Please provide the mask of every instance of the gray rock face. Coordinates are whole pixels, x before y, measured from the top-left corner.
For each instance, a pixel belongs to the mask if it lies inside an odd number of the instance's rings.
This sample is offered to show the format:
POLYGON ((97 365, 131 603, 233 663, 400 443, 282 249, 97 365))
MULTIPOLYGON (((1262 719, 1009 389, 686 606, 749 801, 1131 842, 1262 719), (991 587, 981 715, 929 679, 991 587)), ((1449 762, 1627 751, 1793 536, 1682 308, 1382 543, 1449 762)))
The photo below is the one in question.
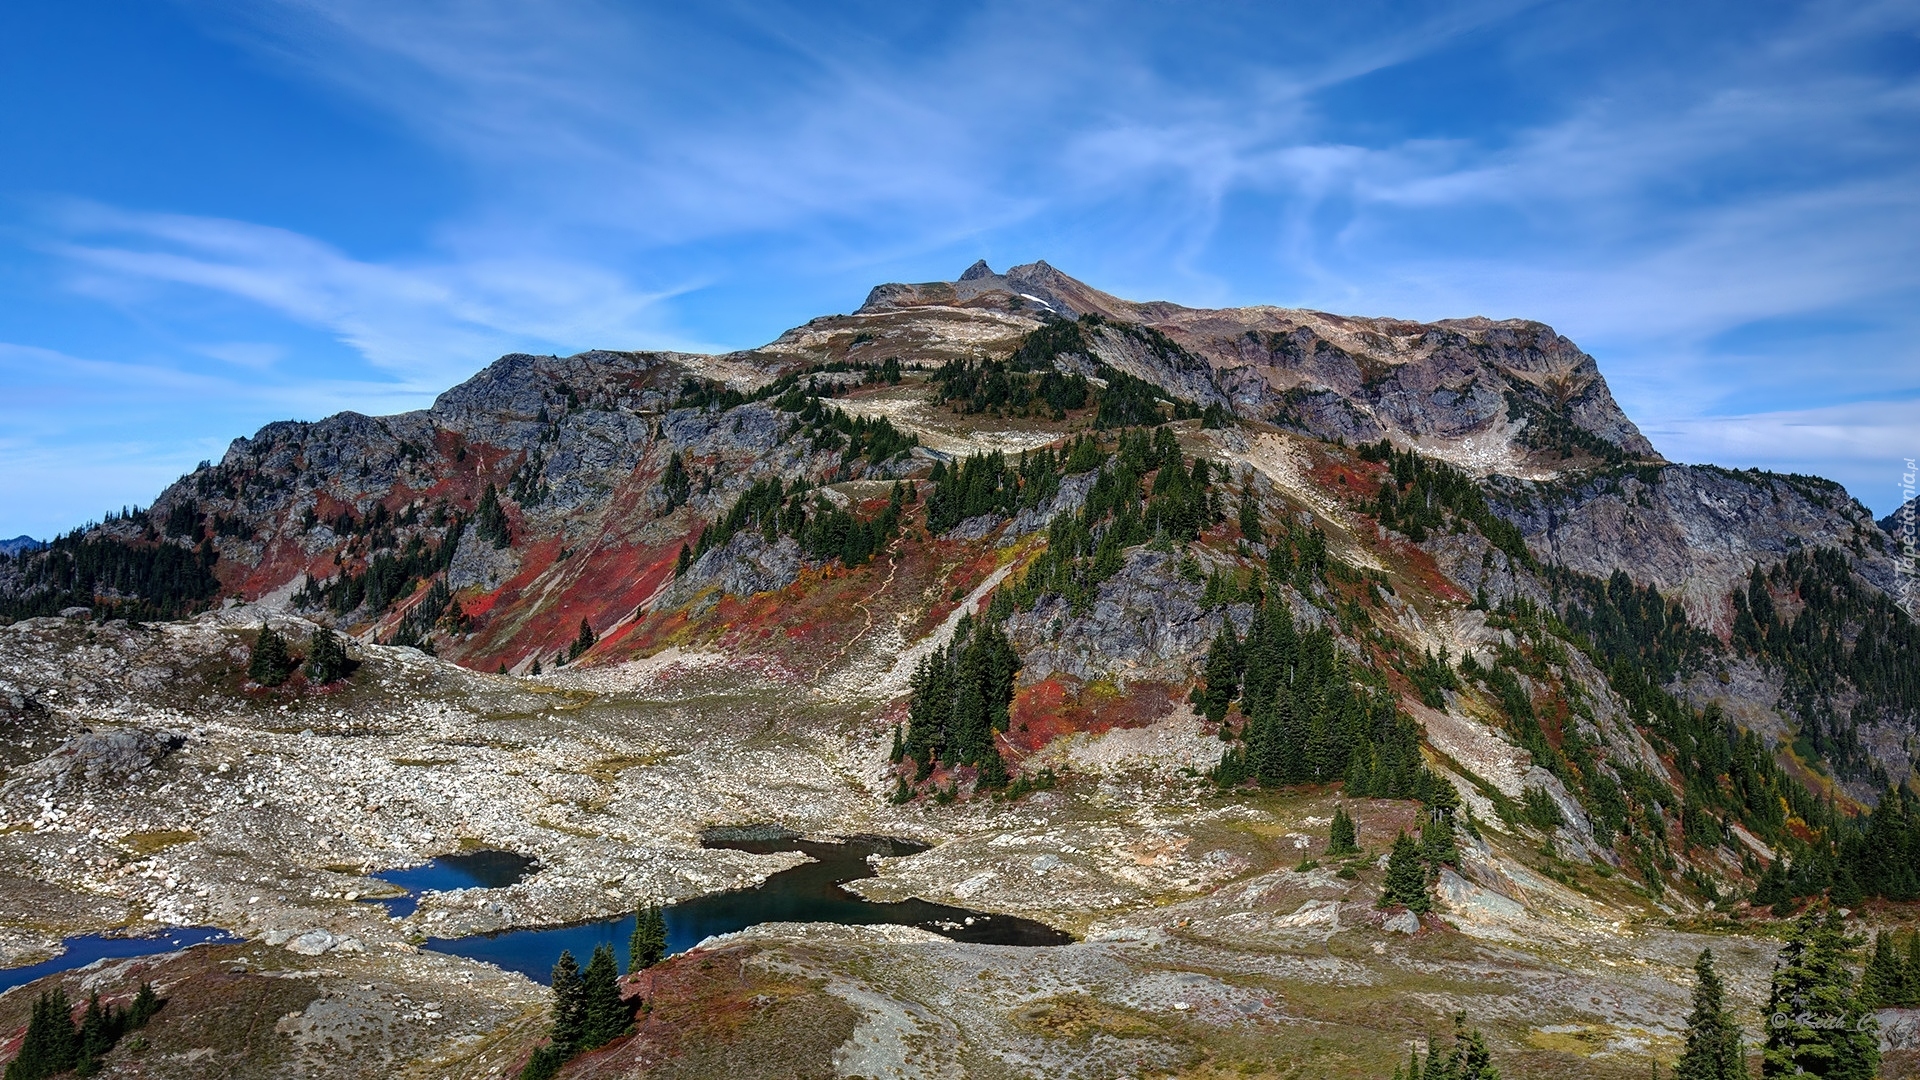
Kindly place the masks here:
POLYGON ((1519 526, 1535 556, 1602 579, 1621 569, 1638 584, 1650 585, 1682 601, 1695 624, 1724 632, 1733 617, 1727 595, 1754 565, 1772 565, 1799 546, 1828 546, 1851 550, 1857 571, 1876 587, 1891 591, 1896 587, 1897 567, 1876 539, 1878 531, 1868 511, 1836 484, 1819 479, 1733 471, 1709 466, 1672 466, 1624 469, 1587 477, 1574 484, 1506 482, 1507 500, 1499 511, 1519 526))
MULTIPOLYGON (((1196 656, 1203 655, 1226 615, 1199 606, 1205 589, 1180 576, 1175 555, 1137 549, 1129 553, 1122 571, 1101 585, 1090 612, 1070 615, 1065 602, 1055 597, 1008 619, 1007 629, 1023 657, 1022 682, 1035 682, 1059 673, 1090 681, 1098 678, 1184 680, 1191 675, 1196 656)), ((1251 608, 1244 605, 1231 612, 1241 629, 1251 620, 1251 608)))
POLYGON ((744 531, 732 537, 725 545, 706 552, 689 567, 687 573, 670 584, 657 595, 651 605, 656 610, 670 610, 688 603, 703 592, 716 585, 723 594, 743 596, 785 588, 798 579, 803 563, 798 544, 789 536, 770 544, 758 532, 744 531))
POLYGON ((116 729, 103 732, 88 732, 70 739, 46 758, 21 768, 9 783, 9 787, 26 780, 50 781, 53 791, 64 791, 71 787, 98 786, 144 771, 186 743, 186 736, 173 732, 154 732, 132 729, 116 729))
POLYGON ((488 590, 495 589, 518 570, 521 559, 512 547, 496 548, 491 541, 482 538, 472 529, 463 534, 448 568, 448 587, 454 590, 475 586, 488 590))

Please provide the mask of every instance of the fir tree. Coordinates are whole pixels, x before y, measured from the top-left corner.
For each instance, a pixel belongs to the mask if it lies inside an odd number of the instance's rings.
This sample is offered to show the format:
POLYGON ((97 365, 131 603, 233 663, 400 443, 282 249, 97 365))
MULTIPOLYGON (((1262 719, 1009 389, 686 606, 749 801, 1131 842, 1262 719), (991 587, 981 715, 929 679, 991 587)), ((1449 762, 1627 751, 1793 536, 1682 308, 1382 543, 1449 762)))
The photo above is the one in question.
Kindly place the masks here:
POLYGON ((1431 902, 1427 887, 1427 877, 1421 856, 1420 845, 1403 831, 1398 834, 1389 857, 1386 880, 1379 906, 1383 908, 1402 906, 1418 914, 1424 914, 1430 910, 1431 902))
POLYGON ((536 1049, 519 1074, 519 1080, 550 1080, 557 1075, 565 1060, 565 1056, 556 1045, 549 1044, 536 1049))
POLYGON ((1327 853, 1331 856, 1341 856, 1359 853, 1357 842, 1357 826, 1354 820, 1343 807, 1336 807, 1330 828, 1330 845, 1327 853))
POLYGON ((1858 999, 1848 963, 1856 945, 1846 937, 1838 914, 1810 911, 1797 919, 1794 933, 1775 964, 1768 1008, 1768 1034, 1762 1058, 1763 1077, 1809 1075, 1846 1080, 1869 1080, 1877 1074, 1879 1059, 1877 1025, 1858 999))
POLYGON ((1224 721, 1230 704, 1238 693, 1238 679, 1241 669, 1241 645, 1237 637, 1231 620, 1223 618, 1221 628, 1209 649, 1205 663, 1205 688, 1202 699, 1203 711, 1210 721, 1217 724, 1224 721))
POLYGON ((294 669, 296 662, 290 653, 285 639, 264 622, 252 647, 247 677, 261 686, 278 686, 286 682, 294 669))
POLYGON ((691 493, 691 478, 679 452, 669 454, 668 462, 662 477, 662 491, 666 501, 665 510, 669 512, 686 503, 691 493))
POLYGON ((165 1004, 165 999, 159 998, 151 982, 143 982, 134 1000, 129 1008, 127 1026, 129 1030, 140 1028, 165 1004))
POLYGON ((1250 475, 1241 490, 1238 507, 1238 521, 1243 538, 1250 544, 1264 543, 1264 531, 1261 523, 1258 503, 1254 493, 1250 475))
POLYGON ((667 946, 667 929, 662 909, 655 904, 637 911, 636 924, 629 941, 630 960, 628 971, 632 973, 653 967, 665 958, 667 946))
POLYGON ((579 967, 569 950, 563 950, 552 972, 551 984, 554 995, 554 1016, 551 1031, 551 1041, 563 1058, 575 1052, 586 1030, 586 1006, 584 985, 579 967))
POLYGON ((684 541, 676 560, 675 571, 675 578, 683 577, 689 570, 693 562, 693 554, 691 549, 684 541))
POLYGON ((497 488, 489 482, 476 508, 474 520, 477 536, 490 542, 495 549, 508 548, 511 538, 509 521, 500 503, 497 488))
POLYGON ((588 621, 584 616, 581 620, 577 637, 568 650, 568 661, 574 660, 592 648, 597 642, 597 638, 588 621))
POLYGON ((1863 1005, 1872 1008, 1899 1006, 1904 1001, 1907 972, 1896 950, 1891 931, 1883 931, 1875 935, 1871 955, 1863 973, 1861 995, 1863 1005))
POLYGON ((1674 1066, 1675 1080, 1748 1080, 1742 1047, 1740 1029, 1725 1007, 1722 983, 1715 972, 1712 952, 1709 948, 1701 953, 1695 965, 1696 983, 1683 1053, 1674 1066))
POLYGON ((1920 1008, 1920 929, 1909 932, 1909 942, 1902 997, 1902 1006, 1912 1008, 1920 1008))
POLYGON ((584 1004, 582 1033, 576 1047, 581 1052, 602 1046, 623 1034, 630 1023, 632 1013, 621 997, 618 982, 618 969, 613 946, 608 943, 597 946, 582 975, 581 990, 584 1004))
POLYGON ((336 636, 327 628, 315 626, 309 641, 309 652, 306 663, 308 680, 317 684, 324 684, 346 677, 351 671, 352 663, 344 647, 336 636))
POLYGON ((79 1036, 71 1020, 71 1008, 63 988, 57 987, 40 994, 33 1007, 19 1053, 6 1070, 5 1080, 39 1080, 74 1068, 79 1059, 79 1036))

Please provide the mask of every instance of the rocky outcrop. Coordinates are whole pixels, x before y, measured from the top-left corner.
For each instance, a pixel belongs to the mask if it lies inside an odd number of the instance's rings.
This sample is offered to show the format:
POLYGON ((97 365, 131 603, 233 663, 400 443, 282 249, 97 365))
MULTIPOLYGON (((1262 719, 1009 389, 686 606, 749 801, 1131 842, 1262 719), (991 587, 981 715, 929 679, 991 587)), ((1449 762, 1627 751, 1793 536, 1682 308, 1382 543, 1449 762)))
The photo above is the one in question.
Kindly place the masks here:
POLYGON ((154 732, 135 729, 116 729, 104 732, 88 732, 70 739, 52 754, 17 771, 7 786, 37 780, 55 792, 81 786, 96 787, 125 779, 151 767, 186 743, 186 735, 169 731, 154 732))

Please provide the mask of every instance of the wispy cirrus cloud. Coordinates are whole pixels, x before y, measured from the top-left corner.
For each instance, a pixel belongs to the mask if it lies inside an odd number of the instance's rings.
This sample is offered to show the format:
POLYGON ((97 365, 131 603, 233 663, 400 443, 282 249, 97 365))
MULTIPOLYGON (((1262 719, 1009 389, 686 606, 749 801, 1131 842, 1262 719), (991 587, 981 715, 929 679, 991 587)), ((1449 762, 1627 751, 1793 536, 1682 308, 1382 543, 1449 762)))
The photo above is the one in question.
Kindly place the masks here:
POLYGON ((206 290, 252 302, 302 324, 324 330, 415 389, 437 388, 472 371, 477 360, 513 348, 552 346, 573 351, 581 341, 614 344, 661 335, 658 304, 671 293, 641 293, 611 270, 574 260, 500 254, 463 260, 422 258, 384 263, 355 259, 319 240, 283 229, 230 220, 181 215, 131 212, 92 204, 68 203, 53 217, 63 237, 47 247, 71 267, 73 289, 118 302, 134 302, 170 287, 206 290))

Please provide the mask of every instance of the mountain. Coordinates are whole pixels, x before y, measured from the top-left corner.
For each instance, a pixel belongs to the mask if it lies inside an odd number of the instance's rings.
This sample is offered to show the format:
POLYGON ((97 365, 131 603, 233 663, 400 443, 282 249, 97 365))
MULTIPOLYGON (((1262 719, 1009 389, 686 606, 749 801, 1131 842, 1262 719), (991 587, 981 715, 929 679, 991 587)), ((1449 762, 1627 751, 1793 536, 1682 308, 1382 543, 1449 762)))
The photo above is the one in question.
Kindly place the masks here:
MULTIPOLYGON (((0 910, 45 939, 149 912, 286 940, 352 940, 353 987, 426 977, 409 942, 596 918, 758 881, 791 857, 701 847, 706 828, 773 822, 809 836, 879 834, 938 844, 850 885, 872 900, 928 899, 1045 920, 1089 937, 1081 946, 989 954, 893 932, 755 930, 706 954, 732 984, 689 962, 662 977, 686 1000, 771 1012, 726 1039, 834 1038, 820 1052, 855 1073, 909 1072, 908 1043, 946 1070, 1110 1074, 1351 1052, 1348 1073, 1383 1076, 1429 1016, 1461 1007, 1489 1026, 1507 1074, 1639 1075, 1686 1005, 1676 985, 1710 931, 1736 991, 1764 1001, 1771 920, 1827 900, 1891 925, 1911 914, 1920 831, 1911 778, 1920 725, 1920 649, 1893 537, 1839 487, 1822 479, 1667 462, 1620 409, 1592 357, 1542 323, 1472 318, 1423 323, 1267 307, 1209 310, 1115 298, 1040 262, 996 272, 982 261, 951 282, 878 285, 855 312, 819 317, 758 348, 724 355, 614 351, 503 357, 420 412, 270 424, 159 494, 150 508, 0 563, 0 679, 15 737, 2 764, 0 847, 57 918, 0 910), (540 860, 528 883, 434 895, 397 924, 366 913, 366 872, 478 846, 504 847, 540 860), (1399 832, 1418 835, 1436 917, 1381 911, 1399 832), (291 641, 293 676, 270 687, 248 659, 264 623, 291 641), (319 680, 312 660, 331 631, 346 634, 353 674, 319 680), (1364 859, 1329 848, 1334 808, 1358 817, 1364 859)), ((494 1034, 467 1074, 498 1074, 532 1050, 529 996, 492 975, 459 1022, 494 1034)), ((693 1044, 642 1031, 626 1052, 683 1060, 693 1044)), ((409 1056, 456 1076, 452 1046, 426 1039, 409 1056)), ((289 1039, 316 1055, 326 1039, 296 1024, 289 1039)), ((348 1012, 346 985, 313 991, 348 1012)))
POLYGON ((10 557, 16 556, 25 551, 37 550, 45 546, 45 543, 24 534, 8 540, 0 540, 0 553, 10 557))

